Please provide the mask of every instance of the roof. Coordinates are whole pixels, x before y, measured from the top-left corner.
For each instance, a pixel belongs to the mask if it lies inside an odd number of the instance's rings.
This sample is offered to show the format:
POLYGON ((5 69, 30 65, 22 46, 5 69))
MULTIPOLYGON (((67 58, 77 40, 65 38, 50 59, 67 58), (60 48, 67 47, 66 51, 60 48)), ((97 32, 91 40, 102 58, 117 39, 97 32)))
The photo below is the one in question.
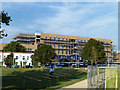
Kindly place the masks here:
MULTIPOLYGON (((63 35, 55 34, 41 33, 37 33, 35 34, 40 34, 42 38, 43 37, 47 37, 45 36, 49 37, 53 37, 62 38, 70 39, 74 39, 87 40, 91 39, 92 37, 81 37, 77 36, 63 35)), ((93 38, 94 39, 104 42, 108 42, 111 43, 113 41, 109 39, 95 38, 93 38)))

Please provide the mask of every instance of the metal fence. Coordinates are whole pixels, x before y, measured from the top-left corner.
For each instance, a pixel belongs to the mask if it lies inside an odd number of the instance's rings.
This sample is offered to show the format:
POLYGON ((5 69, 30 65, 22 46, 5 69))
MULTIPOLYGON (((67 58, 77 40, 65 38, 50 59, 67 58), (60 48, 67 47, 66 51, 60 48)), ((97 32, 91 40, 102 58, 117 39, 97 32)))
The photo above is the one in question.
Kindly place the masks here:
POLYGON ((96 66, 89 65, 91 66, 88 66, 87 80, 88 82, 88 88, 106 88, 104 89, 109 88, 120 88, 120 85, 117 84, 120 84, 120 71, 119 70, 120 66, 118 65, 111 65, 104 67, 106 66, 100 66, 94 65, 96 66))

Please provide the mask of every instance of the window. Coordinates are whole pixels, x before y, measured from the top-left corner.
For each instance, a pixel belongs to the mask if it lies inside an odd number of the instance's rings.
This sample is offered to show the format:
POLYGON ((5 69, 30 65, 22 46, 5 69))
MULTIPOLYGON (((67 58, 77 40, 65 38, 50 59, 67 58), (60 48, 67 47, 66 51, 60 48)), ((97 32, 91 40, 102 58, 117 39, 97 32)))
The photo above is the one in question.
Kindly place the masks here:
POLYGON ((40 38, 40 36, 35 36, 38 38, 40 38))
POLYGON ((58 50, 58 56, 60 54, 60 50, 58 50))
POLYGON ((59 43, 58 48, 60 48, 60 44, 59 43))
POLYGON ((4 57, 5 58, 6 58, 5 54, 4 57))
POLYGON ((25 60, 25 56, 23 56, 23 60, 25 60))
POLYGON ((50 36, 50 41, 52 41, 52 38, 50 36))
POLYGON ((68 54, 68 50, 66 50, 66 54, 68 54))
POLYGON ((18 56, 16 56, 16 59, 18 59, 18 56))
POLYGON ((64 50, 62 50, 62 54, 64 54, 64 50))
POLYGON ((56 41, 56 38, 54 36, 54 41, 56 41))
POLYGON ((54 49, 56 47, 54 43, 54 49))
POLYGON ((108 52, 108 48, 107 46, 107 50, 108 52))
POLYGON ((27 56, 27 60, 29 60, 29 56, 27 56))
POLYGON ((47 42, 47 38, 46 36, 46 40, 47 42))

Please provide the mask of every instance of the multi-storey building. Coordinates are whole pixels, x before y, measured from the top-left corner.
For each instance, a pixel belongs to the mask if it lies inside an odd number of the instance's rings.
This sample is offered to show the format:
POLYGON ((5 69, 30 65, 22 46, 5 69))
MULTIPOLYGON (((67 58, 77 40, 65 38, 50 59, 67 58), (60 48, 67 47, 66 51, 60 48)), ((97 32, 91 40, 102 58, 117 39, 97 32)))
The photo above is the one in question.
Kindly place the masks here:
MULTIPOLYGON (((28 51, 35 50, 37 47, 43 44, 51 45, 54 48, 57 55, 56 59, 57 57, 57 59, 64 58, 71 60, 71 59, 74 60, 81 60, 81 58, 80 53, 81 53, 83 48, 85 44, 90 38, 88 37, 81 37, 75 36, 61 35, 53 34, 39 33, 35 33, 35 35, 32 34, 31 36, 28 34, 18 34, 15 38, 14 36, 15 41, 17 41, 27 48, 28 49, 30 49, 26 51, 28 51), (26 39, 27 37, 27 41, 26 39), (23 43, 24 41, 24 45, 23 43), (29 38, 30 37, 32 38, 29 38), (33 45, 30 45, 31 44, 33 45)), ((102 42, 104 42, 104 49, 106 53, 106 56, 109 57, 111 57, 112 53, 112 41, 108 39, 103 39, 93 38, 102 42)), ((111 59, 109 58, 109 59, 111 63, 111 59)), ((5 46, 4 44, 3 46, 5 46)))
MULTIPOLYGON (((60 58, 65 58, 70 60, 71 59, 76 60, 80 60, 81 58, 80 54, 85 44, 90 38, 86 37, 79 37, 75 36, 61 35, 53 34, 39 33, 35 33, 35 45, 36 43, 39 47, 39 45, 44 44, 50 45, 54 48, 57 55, 58 60, 60 58)), ((106 53, 107 54, 105 55, 110 57, 112 53, 112 41, 107 39, 103 39, 93 38, 102 42, 104 42, 104 48, 106 53)))
POLYGON ((26 34, 20 33, 16 35, 13 39, 18 42, 22 44, 25 44, 34 45, 35 41, 35 35, 33 34, 26 34))

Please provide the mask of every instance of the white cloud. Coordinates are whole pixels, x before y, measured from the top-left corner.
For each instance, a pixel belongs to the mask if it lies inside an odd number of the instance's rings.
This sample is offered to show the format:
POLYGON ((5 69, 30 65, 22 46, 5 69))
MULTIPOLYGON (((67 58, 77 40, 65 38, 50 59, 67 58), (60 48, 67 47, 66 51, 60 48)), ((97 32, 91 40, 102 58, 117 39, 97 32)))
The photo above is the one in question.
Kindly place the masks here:
POLYGON ((114 44, 118 45, 117 44, 118 35, 117 37, 118 30, 117 25, 118 21, 117 14, 118 14, 117 9, 117 3, 100 3, 96 4, 92 3, 94 4, 82 5, 76 4, 72 5, 66 4, 62 6, 51 6, 53 5, 48 6, 49 8, 54 9, 58 12, 56 14, 54 17, 42 18, 38 18, 32 22, 32 27, 30 28, 38 29, 43 31, 46 33, 50 33, 61 34, 70 35, 86 37, 103 38, 114 40, 114 44))
MULTIPOLYGON (((65 4, 60 6, 52 4, 54 5, 40 6, 38 7, 47 7, 56 11, 55 15, 53 16, 45 15, 48 16, 44 18, 36 17, 37 18, 30 22, 29 22, 27 26, 25 28, 32 30, 35 32, 36 29, 38 31, 36 32, 41 32, 41 31, 45 33, 61 34, 78 36, 87 37, 93 37, 110 39, 114 40, 114 41, 117 46, 117 35, 115 34, 119 33, 117 31, 117 5, 119 4, 115 3, 63 3, 65 4)), ((23 32, 25 31, 16 28, 16 32, 20 31, 23 32)), ((11 37, 14 36, 12 32, 11 34, 11 37)), ((13 29, 15 28, 10 28, 13 29)))

